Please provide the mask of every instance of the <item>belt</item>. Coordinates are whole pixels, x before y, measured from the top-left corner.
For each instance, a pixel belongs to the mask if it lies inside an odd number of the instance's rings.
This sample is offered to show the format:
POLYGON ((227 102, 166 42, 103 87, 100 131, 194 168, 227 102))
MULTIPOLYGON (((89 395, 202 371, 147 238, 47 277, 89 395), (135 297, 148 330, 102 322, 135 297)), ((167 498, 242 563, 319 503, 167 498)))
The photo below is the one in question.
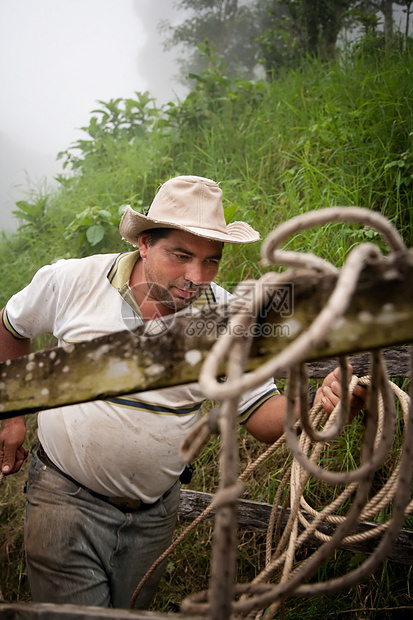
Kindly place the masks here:
MULTIPOLYGON (((139 499, 136 499, 124 497, 112 497, 103 495, 88 488, 64 472, 51 461, 41 444, 39 443, 36 454, 41 462, 48 467, 54 470, 73 483, 79 486, 86 491, 92 496, 111 505, 112 506, 124 512, 131 512, 147 510, 153 507, 159 503, 160 499, 157 500, 153 503, 148 504, 139 499)), ((172 490, 168 489, 162 497, 162 499, 166 498, 172 490)))

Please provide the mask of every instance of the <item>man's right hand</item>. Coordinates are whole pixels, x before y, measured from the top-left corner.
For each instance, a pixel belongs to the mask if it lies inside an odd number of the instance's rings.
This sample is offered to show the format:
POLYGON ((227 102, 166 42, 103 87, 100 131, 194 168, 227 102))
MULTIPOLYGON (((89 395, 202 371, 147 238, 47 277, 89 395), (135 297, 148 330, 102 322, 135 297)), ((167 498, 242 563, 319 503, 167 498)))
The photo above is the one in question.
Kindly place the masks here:
POLYGON ((26 426, 24 416, 4 420, 0 432, 0 454, 1 472, 5 475, 13 474, 18 472, 28 455, 28 450, 23 447, 26 434, 26 426))

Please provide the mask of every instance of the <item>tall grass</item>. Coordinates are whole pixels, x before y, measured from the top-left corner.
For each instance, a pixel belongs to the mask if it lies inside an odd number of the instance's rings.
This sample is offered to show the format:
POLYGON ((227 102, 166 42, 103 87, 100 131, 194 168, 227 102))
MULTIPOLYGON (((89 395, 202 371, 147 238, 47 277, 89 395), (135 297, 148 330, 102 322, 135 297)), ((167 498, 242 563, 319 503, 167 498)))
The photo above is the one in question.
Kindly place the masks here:
MULTIPOLYGON (((161 182, 176 174, 196 174, 220 180, 224 195, 224 206, 236 205, 234 219, 246 220, 265 237, 278 223, 305 211, 336 205, 359 205, 384 213, 399 229, 410 246, 412 242, 413 122, 413 60, 408 52, 373 57, 350 53, 334 63, 308 62, 298 71, 285 73, 272 83, 253 83, 228 78, 213 65, 199 77, 187 99, 158 108, 148 95, 137 94, 135 101, 101 103, 102 112, 85 127, 86 138, 61 156, 69 163, 57 190, 34 194, 16 206, 21 225, 17 233, 0 238, 0 256, 3 266, 0 293, 2 306, 12 294, 24 286, 42 264, 66 257, 102 252, 118 252, 128 247, 120 238, 117 227, 124 203, 144 212, 161 182)), ((330 616, 382 618, 392 617, 391 609, 411 606, 411 568, 387 563, 379 573, 353 590, 313 600, 287 602, 285 618, 330 616)), ((1 589, 6 600, 27 600, 29 596, 25 575, 22 535, 25 472, 1 483, 0 538, 1 589)), ((172 611, 186 594, 207 587, 212 526, 205 524, 171 557, 154 608, 172 611)), ((292 237, 287 246, 314 252, 339 265, 354 244, 376 236, 358 226, 333 225, 292 237)), ((231 289, 241 280, 261 276, 259 244, 251 246, 226 248, 218 280, 231 289)), ((239 579, 250 580, 264 564, 264 541, 262 535, 239 533, 239 579)), ((248 498, 271 502, 279 481, 278 473, 288 455, 282 452, 249 481, 248 498)), ((197 464, 191 488, 213 492, 217 483, 218 441, 208 446, 197 464)), ((321 569, 318 578, 343 572, 360 559, 342 551, 321 569)), ((351 434, 329 454, 330 461, 350 464, 358 437, 351 434)), ((240 437, 242 467, 263 448, 241 430, 240 437)), ((309 493, 323 497, 324 490, 309 488, 309 493)), ((32 418, 30 436, 34 435, 35 422, 32 418)))

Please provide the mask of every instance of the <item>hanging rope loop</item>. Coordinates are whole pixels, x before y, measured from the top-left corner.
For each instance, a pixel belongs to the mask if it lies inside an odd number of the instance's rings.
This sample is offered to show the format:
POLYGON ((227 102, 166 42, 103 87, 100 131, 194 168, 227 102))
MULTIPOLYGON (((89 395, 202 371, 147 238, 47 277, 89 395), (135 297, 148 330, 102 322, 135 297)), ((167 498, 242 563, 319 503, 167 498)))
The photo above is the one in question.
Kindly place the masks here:
MULTIPOLYGON (((413 411, 409 397, 389 379, 381 351, 371 353, 371 372, 370 376, 349 378, 347 358, 339 358, 341 400, 329 417, 320 403, 308 409, 308 380, 305 361, 347 311, 365 263, 375 266, 407 251, 400 235, 384 217, 372 211, 355 207, 335 207, 306 213, 286 222, 273 231, 263 243, 261 252, 264 263, 287 266, 285 273, 268 273, 255 282, 243 283, 241 292, 230 306, 229 327, 213 346, 201 370, 199 382, 207 398, 222 401, 222 409, 199 421, 185 440, 183 454, 187 462, 194 460, 215 430, 221 432, 220 488, 212 503, 196 522, 216 509, 212 572, 208 591, 188 596, 181 604, 182 613, 205 615, 213 620, 226 620, 230 617, 274 618, 283 600, 290 596, 309 596, 327 593, 354 585, 376 570, 389 552, 407 514, 413 512, 410 490, 413 462, 413 411), (256 322, 259 311, 282 286, 301 274, 335 275, 336 285, 327 302, 310 326, 277 355, 250 373, 244 371, 252 339, 247 327, 256 322), (234 584, 226 578, 234 573, 235 550, 220 555, 220 545, 227 544, 231 531, 236 531, 236 501, 243 491, 243 481, 284 443, 288 445, 291 457, 281 473, 267 532, 265 569, 249 584, 234 584), (259 386, 285 368, 289 369, 285 434, 271 446, 235 480, 233 476, 238 454, 233 434, 238 399, 241 393, 259 386), (342 269, 338 269, 323 259, 305 253, 285 251, 279 247, 294 233, 331 222, 354 222, 377 229, 388 246, 390 257, 383 256, 375 245, 367 242, 350 250, 342 269), (351 542, 361 535, 352 533, 357 524, 388 508, 390 503, 394 506, 388 521, 362 535, 379 538, 372 554, 356 568, 341 577, 307 585, 318 568, 344 541, 351 542), (352 467, 327 467, 323 457, 347 431, 350 421, 350 398, 357 384, 368 388, 368 405, 362 421, 364 434, 360 452, 352 467), (400 401, 403 418, 403 438, 398 460, 386 483, 378 491, 373 489, 374 474, 382 466, 394 444, 397 417, 395 399, 400 401), (322 509, 315 510, 306 498, 307 485, 314 479, 334 487, 333 500, 322 509), (320 547, 303 562, 297 562, 297 554, 311 535, 322 541, 320 547), (333 535, 327 535, 321 531, 324 521, 336 525, 333 535), (226 382, 220 382, 219 371, 226 364, 226 382), (296 422, 295 405, 299 400, 300 420, 296 422), (282 528, 282 521, 288 510, 290 515, 282 528)), ((187 530, 193 531, 194 521, 187 530)))

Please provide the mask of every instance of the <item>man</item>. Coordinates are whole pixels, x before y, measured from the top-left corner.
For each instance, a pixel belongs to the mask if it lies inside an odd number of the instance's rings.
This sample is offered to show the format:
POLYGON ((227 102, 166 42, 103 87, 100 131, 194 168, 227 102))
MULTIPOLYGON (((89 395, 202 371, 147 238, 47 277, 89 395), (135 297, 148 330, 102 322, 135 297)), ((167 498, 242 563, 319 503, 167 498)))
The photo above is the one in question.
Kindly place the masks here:
MULTIPOLYGON (((28 479, 25 536, 28 574, 33 601, 121 607, 128 607, 134 588, 155 560, 171 542, 179 499, 179 477, 184 467, 179 452, 183 439, 197 419, 199 406, 205 397, 196 383, 40 412, 38 419, 39 448, 32 458, 28 479)), ((124 239, 139 247, 135 252, 58 261, 39 270, 29 285, 10 299, 3 311, 0 335, 1 361, 29 353, 31 338, 46 332, 53 332, 60 344, 90 339, 168 315, 194 304, 223 303, 229 299, 226 291, 212 282, 218 271, 224 243, 250 243, 258 240, 259 234, 244 222, 225 223, 221 190, 213 180, 184 175, 167 181, 158 192, 146 217, 127 207, 121 221, 120 231, 124 239)), ((282 434, 285 402, 271 381, 243 396, 240 403, 240 420, 254 436, 265 442, 272 442, 282 434)), ((3 474, 17 473, 27 455, 23 445, 25 434, 24 416, 4 421, 0 435, 3 474)), ((340 397, 338 377, 335 371, 326 378, 315 399, 322 398, 325 410, 331 412, 340 397)), ((138 596, 137 607, 147 607, 156 590, 162 571, 158 571, 138 596)), ((356 411, 360 405, 356 395, 351 403, 356 411)))

